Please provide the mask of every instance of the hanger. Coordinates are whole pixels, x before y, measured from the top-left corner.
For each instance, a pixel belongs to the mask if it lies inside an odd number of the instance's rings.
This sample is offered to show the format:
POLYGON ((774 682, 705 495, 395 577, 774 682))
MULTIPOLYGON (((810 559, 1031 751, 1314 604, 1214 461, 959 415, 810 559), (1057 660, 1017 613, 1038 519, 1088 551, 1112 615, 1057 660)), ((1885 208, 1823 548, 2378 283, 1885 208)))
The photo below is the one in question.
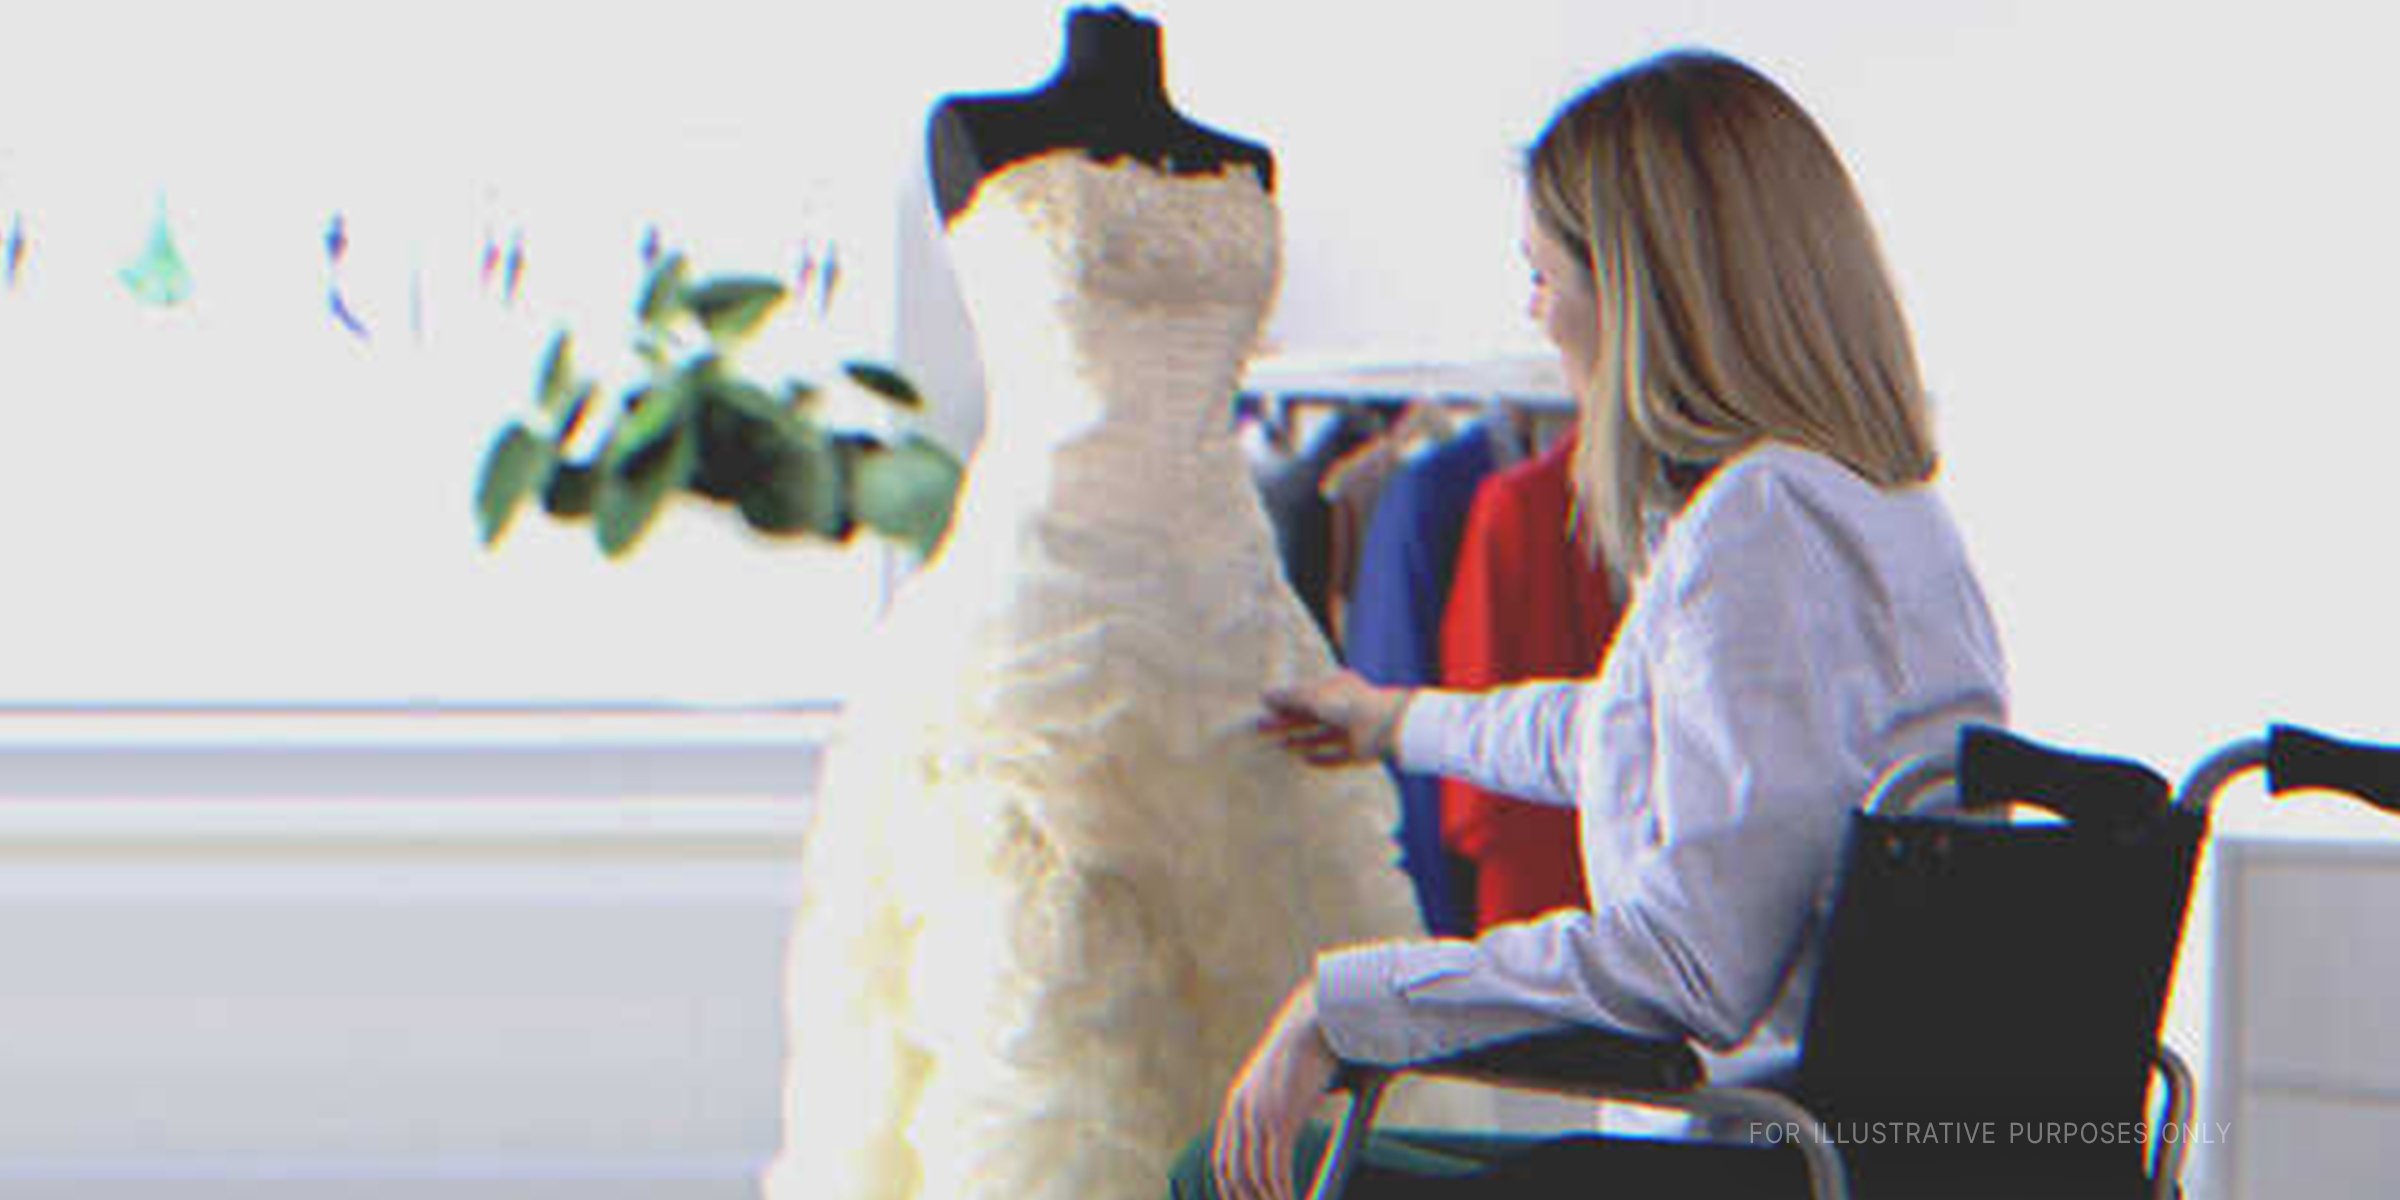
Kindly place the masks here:
POLYGON ((1416 456, 1454 436, 1455 426, 1439 401, 1420 398, 1409 402, 1398 421, 1388 435, 1397 452, 1404 457, 1416 456))

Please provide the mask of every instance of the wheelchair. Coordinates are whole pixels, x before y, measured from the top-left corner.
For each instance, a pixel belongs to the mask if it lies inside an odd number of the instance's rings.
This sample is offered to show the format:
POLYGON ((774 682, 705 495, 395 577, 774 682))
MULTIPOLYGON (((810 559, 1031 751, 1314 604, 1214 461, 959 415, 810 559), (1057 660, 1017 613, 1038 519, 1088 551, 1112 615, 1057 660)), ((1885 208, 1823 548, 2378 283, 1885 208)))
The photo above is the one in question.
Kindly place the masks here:
POLYGON ((1692 1045, 1589 1029, 1549 1032, 1399 1067, 1343 1063, 1335 1087, 1348 1095, 1307 1194, 1313 1200, 1340 1200, 1357 1174, 1384 1091, 1403 1075, 1449 1078, 1681 1111, 1694 1117, 1694 1136, 1671 1140, 1571 1134, 1494 1163, 1467 1182, 1428 1183, 1425 1196, 1811 1196, 1820 1200, 1979 1197, 2176 1197, 2191 1124, 2192 1073, 2158 1038, 2212 799, 2236 771, 2197 771, 2179 792, 2146 765, 2050 747, 1991 727, 1965 728, 1956 747, 1887 772, 1852 818, 1815 965, 1814 990, 1794 1062, 1771 1081, 1712 1085, 1692 1045))

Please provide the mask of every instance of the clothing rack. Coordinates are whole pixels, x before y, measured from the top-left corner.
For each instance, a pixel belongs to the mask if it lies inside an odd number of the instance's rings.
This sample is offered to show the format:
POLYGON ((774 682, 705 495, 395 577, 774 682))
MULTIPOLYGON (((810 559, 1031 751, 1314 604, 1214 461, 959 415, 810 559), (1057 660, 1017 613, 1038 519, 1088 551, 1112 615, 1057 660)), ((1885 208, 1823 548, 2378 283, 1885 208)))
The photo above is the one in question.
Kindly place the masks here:
POLYGON ((1395 421, 1405 412, 1426 408, 1502 415, 1521 443, 1529 447, 1545 445, 1574 422, 1576 407, 1553 354, 1528 352, 1442 359, 1363 355, 1271 356, 1254 359, 1235 397, 1234 422, 1257 421, 1281 449, 1289 450, 1332 423, 1362 416, 1395 421))
POLYGON ((1506 353, 1480 357, 1439 359, 1360 355, 1318 356, 1278 355, 1254 359, 1238 393, 1239 402, 1278 411, 1305 404, 1401 406, 1418 402, 1572 412, 1574 405, 1554 356, 1544 353, 1506 353))

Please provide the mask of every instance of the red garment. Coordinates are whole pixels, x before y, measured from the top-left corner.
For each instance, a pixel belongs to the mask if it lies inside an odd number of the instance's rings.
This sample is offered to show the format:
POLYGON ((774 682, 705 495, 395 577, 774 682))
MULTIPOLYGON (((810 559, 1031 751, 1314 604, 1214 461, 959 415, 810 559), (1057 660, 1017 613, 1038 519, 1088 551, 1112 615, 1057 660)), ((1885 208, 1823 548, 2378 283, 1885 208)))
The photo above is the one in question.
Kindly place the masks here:
MULTIPOLYGON (((1461 543, 1440 639, 1443 685, 1474 689, 1540 678, 1586 678, 1596 672, 1620 616, 1602 565, 1584 552, 1573 532, 1572 436, 1566 436, 1540 455, 1488 478, 1475 496, 1461 543)), ((1507 798, 1454 780, 1442 781, 1443 838, 1451 850, 1475 863, 1478 928, 1527 919, 1559 907, 1588 905, 1573 809, 1507 798)))

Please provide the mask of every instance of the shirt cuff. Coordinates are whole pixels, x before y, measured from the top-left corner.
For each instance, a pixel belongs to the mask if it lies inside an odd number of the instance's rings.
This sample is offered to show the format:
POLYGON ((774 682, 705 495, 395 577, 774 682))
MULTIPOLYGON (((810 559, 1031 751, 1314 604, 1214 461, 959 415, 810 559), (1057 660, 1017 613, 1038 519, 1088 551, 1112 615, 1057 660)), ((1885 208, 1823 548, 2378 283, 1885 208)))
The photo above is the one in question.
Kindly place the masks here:
POLYGON ((1415 689, 1403 712, 1394 740, 1394 760, 1402 770, 1423 774, 1443 774, 1456 748, 1453 744, 1463 723, 1465 713, 1477 698, 1475 694, 1428 688, 1415 689))

